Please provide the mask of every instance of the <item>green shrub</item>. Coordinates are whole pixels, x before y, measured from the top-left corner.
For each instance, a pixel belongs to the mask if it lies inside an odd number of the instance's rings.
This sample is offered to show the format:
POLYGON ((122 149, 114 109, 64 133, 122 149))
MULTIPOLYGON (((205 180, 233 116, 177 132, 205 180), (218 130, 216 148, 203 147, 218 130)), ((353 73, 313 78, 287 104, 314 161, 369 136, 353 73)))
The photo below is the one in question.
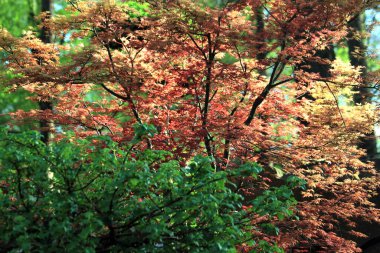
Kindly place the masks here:
MULTIPOLYGON (((262 245, 275 251, 276 246, 251 239, 252 235, 250 231, 258 228, 250 226, 250 219, 254 214, 276 216, 280 218, 291 215, 291 208, 295 203, 291 190, 286 185, 268 191, 253 201, 254 206, 248 210, 242 207, 243 197, 231 190, 234 186, 229 179, 243 175, 257 175, 262 169, 255 163, 246 164, 230 172, 215 172, 212 168, 210 159, 206 157, 196 156, 184 168, 166 151, 153 150, 137 151, 132 146, 145 135, 139 132, 130 144, 123 146, 106 137, 99 137, 73 141, 68 138, 47 146, 40 141, 40 136, 35 132, 12 134, 2 131, 0 141, 0 248, 8 252, 235 252, 235 245, 245 241, 253 245, 262 245)), ((276 230, 274 226, 268 225, 261 228, 276 230)), ((155 132, 150 128, 146 128, 149 133, 155 132)))

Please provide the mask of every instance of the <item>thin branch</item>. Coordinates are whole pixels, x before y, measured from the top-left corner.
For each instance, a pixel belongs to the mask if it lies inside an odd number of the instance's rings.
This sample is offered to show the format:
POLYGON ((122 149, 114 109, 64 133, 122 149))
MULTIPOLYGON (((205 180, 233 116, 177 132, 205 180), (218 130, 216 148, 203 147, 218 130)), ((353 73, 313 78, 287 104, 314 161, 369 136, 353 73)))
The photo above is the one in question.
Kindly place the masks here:
POLYGON ((191 35, 189 32, 188 35, 189 37, 197 48, 202 54, 205 60, 206 60, 208 59, 206 53, 204 51, 195 40, 191 35))
POLYGON ((294 78, 290 78, 283 80, 278 82, 278 83, 273 84, 274 87, 278 86, 287 82, 294 80, 294 78))
MULTIPOLYGON (((74 187, 73 192, 77 191, 81 191, 87 188, 88 187, 97 179, 103 174, 99 173, 98 175, 88 181, 87 182, 85 185, 80 185, 80 188, 75 188, 74 187)), ((78 182, 80 183, 79 180, 78 182)))
POLYGON ((342 120, 343 124, 343 125, 346 129, 346 126, 345 121, 339 106, 338 101, 338 100, 330 87, 326 81, 323 82, 326 84, 326 85, 330 92, 333 96, 335 100, 336 105, 342 120))
POLYGON ((211 102, 215 96, 218 90, 217 88, 213 93, 209 100, 209 102, 211 102))
POLYGON ((76 5, 74 1, 70 0, 68 0, 68 2, 71 6, 77 10, 77 11, 82 12, 82 10, 76 5))
POLYGON ((255 100, 253 103, 248 117, 244 123, 244 124, 248 126, 252 121, 255 115, 257 109, 266 98, 268 95, 271 89, 272 89, 277 86, 287 82, 293 80, 293 78, 291 78, 281 81, 277 83, 273 83, 275 80, 274 74, 273 74, 278 66, 278 63, 276 67, 275 65, 275 69, 273 70, 271 80, 261 93, 255 100))
POLYGON ((173 205, 182 200, 187 196, 191 195, 194 191, 196 191, 212 183, 222 180, 224 180, 223 176, 222 178, 215 178, 209 181, 199 185, 195 186, 188 190, 185 194, 178 197, 166 203, 151 211, 137 215, 137 216, 132 218, 130 221, 125 224, 118 227, 115 227, 115 229, 120 229, 129 228, 133 227, 135 223, 141 219, 146 218, 150 219, 155 217, 163 213, 165 209, 173 205))
POLYGON ((123 100, 128 101, 128 98, 117 93, 113 91, 106 86, 104 85, 106 84, 101 83, 100 85, 108 92, 114 96, 118 98, 123 100))
MULTIPOLYGON (((243 123, 248 126, 249 126, 253 119, 255 115, 257 109, 265 99, 269 93, 271 89, 285 82, 280 82, 276 84, 275 83, 282 73, 284 69, 286 64, 282 62, 281 61, 281 54, 284 50, 286 46, 286 43, 284 38, 281 44, 281 49, 278 56, 272 72, 270 78, 270 80, 268 84, 261 93, 256 99, 253 103, 251 109, 247 118, 245 122, 243 123), (280 65, 280 69, 278 71, 278 69, 280 65)), ((286 61, 290 59, 289 55, 286 59, 286 61)))

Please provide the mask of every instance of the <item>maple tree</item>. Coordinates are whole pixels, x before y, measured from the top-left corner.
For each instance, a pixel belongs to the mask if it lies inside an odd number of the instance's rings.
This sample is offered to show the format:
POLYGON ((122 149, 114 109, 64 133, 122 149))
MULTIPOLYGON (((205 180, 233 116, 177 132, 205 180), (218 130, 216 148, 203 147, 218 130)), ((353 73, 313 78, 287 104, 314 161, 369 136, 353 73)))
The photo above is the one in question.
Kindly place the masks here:
MULTIPOLYGON (((8 84, 14 89, 24 88, 32 93, 31 99, 37 101, 54 101, 54 110, 18 111, 12 115, 17 119, 53 120, 56 125, 55 140, 63 139, 66 131, 74 131, 77 137, 107 135, 121 144, 134 139, 133 127, 136 123, 148 131, 143 142, 136 143, 135 150, 153 149, 170 151, 183 167, 194 155, 207 155, 216 171, 232 170, 247 161, 254 161, 269 169, 260 178, 244 177, 236 181, 240 192, 249 198, 279 182, 278 178, 295 175, 307 181, 308 189, 299 193, 299 201, 295 210, 300 220, 271 220, 282 229, 280 234, 269 238, 286 249, 303 240, 324 244, 336 251, 348 252, 357 250, 354 243, 339 236, 334 228, 343 222, 355 233, 355 220, 359 217, 378 222, 379 212, 369 200, 378 187, 378 176, 371 165, 361 162, 364 151, 356 146, 360 138, 371 132, 377 114, 372 104, 354 104, 353 95, 362 84, 362 69, 343 62, 319 57, 316 52, 342 40, 348 33, 347 22, 356 17, 372 1, 336 1, 252 0, 233 2, 219 8, 211 8, 203 1, 70 1, 69 15, 57 15, 46 21, 52 35, 67 40, 66 45, 44 44, 32 32, 18 39, 1 30, 0 46, 6 54, 7 67, 15 76, 8 84), (330 70, 327 77, 309 70, 312 62, 327 66, 330 70), (154 125, 158 131, 155 135, 149 134, 154 125)), ((250 247, 242 244, 241 251, 250 247)))

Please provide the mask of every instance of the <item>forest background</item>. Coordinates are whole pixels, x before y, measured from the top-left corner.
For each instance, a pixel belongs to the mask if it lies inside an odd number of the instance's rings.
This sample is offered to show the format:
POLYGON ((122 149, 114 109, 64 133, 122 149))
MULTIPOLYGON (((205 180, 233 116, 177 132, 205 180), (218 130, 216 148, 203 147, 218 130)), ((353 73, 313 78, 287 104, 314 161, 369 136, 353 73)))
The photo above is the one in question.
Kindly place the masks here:
POLYGON ((235 252, 280 252, 294 248, 338 252, 375 251, 379 235, 379 179, 376 170, 380 167, 376 137, 378 82, 378 17, 376 1, 156 1, 1 1, 1 65, 0 122, 2 126, 0 170, 1 203, 0 246, 1 251, 104 252, 235 252), (50 11, 51 15, 38 16, 44 11, 50 11))

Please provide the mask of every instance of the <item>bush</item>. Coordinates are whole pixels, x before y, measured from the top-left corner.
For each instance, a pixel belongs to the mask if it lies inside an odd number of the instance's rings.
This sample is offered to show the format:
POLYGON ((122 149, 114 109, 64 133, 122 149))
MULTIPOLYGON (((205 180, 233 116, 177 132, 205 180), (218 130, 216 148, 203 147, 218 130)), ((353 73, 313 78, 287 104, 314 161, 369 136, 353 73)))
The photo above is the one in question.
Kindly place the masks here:
POLYGON ((257 246, 264 245, 268 252, 281 251, 274 245, 261 242, 252 237, 252 230, 264 230, 268 228, 277 232, 271 224, 262 224, 261 227, 250 225, 253 215, 284 217, 291 216, 291 209, 295 202, 290 187, 294 186, 294 180, 288 185, 267 191, 253 201, 254 207, 242 209, 243 197, 232 190, 234 186, 230 180, 241 175, 256 175, 261 171, 261 167, 253 162, 229 172, 224 171, 216 172, 212 168, 210 159, 206 157, 196 156, 182 168, 168 151, 152 150, 138 151, 133 148, 141 133, 129 144, 122 146, 107 137, 99 137, 73 141, 68 138, 47 146, 41 142, 39 134, 35 132, 12 134, 2 131, 0 142, 0 217, 0 248, 10 252, 235 252, 235 246, 243 241, 257 246))

